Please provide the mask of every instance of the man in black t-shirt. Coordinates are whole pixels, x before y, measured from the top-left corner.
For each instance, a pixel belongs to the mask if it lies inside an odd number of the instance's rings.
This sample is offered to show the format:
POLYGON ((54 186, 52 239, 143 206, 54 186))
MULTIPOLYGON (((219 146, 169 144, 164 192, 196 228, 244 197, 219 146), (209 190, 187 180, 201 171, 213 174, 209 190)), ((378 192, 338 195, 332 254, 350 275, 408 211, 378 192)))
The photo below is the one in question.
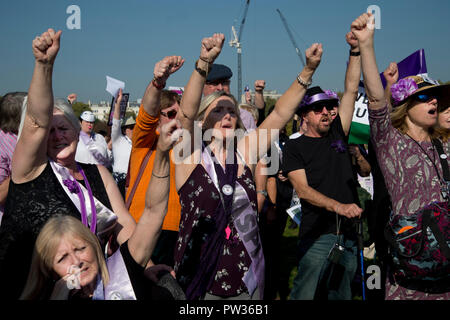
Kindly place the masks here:
POLYGON ((298 271, 291 293, 291 299, 309 300, 320 297, 331 299, 352 299, 351 284, 357 267, 356 250, 356 232, 352 230, 351 219, 360 217, 362 210, 359 206, 355 182, 352 172, 350 156, 347 149, 347 139, 353 115, 355 101, 357 96, 361 70, 358 42, 352 34, 348 33, 346 39, 351 48, 345 81, 345 90, 340 106, 338 95, 330 91, 324 92, 319 86, 308 89, 299 109, 299 115, 306 124, 307 130, 301 137, 288 141, 283 151, 282 171, 289 179, 301 200, 302 210, 302 218, 299 234, 299 259, 298 271), (339 114, 333 121, 330 112, 339 104, 339 114))
POLYGON ((351 159, 347 149, 347 139, 354 108, 354 99, 344 99, 339 109, 339 114, 333 121, 330 112, 340 101, 329 92, 325 93, 319 86, 308 89, 299 109, 300 116, 307 124, 307 132, 300 137, 289 141, 284 148, 282 168, 283 172, 289 179, 301 200, 302 208, 302 219, 299 232, 299 244, 300 258, 297 275, 291 295, 291 299, 307 300, 324 294, 316 289, 325 285, 326 297, 330 299, 352 299, 350 285, 357 267, 356 250, 356 234, 351 219, 359 217, 362 211, 359 205, 351 163, 351 159), (328 262, 328 256, 335 243, 346 249, 334 253, 340 256, 333 265, 328 262))

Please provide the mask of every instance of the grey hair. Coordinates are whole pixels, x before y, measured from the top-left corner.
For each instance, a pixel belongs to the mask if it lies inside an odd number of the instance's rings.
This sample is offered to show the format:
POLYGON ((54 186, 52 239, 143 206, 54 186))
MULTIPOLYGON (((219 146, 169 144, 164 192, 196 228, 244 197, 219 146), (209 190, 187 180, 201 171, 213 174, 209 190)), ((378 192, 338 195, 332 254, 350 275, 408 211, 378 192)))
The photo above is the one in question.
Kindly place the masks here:
POLYGON ((63 112, 64 115, 78 133, 80 132, 81 128, 80 122, 78 118, 75 114, 72 107, 66 100, 60 98, 56 98, 54 102, 54 107, 60 111, 63 112))
MULTIPOLYGON (((81 129, 81 126, 79 121, 74 112, 72 107, 65 100, 60 98, 56 98, 54 101, 54 108, 55 108, 62 112, 66 118, 72 125, 75 130, 79 133, 81 129)), ((18 137, 20 137, 23 127, 25 119, 26 111, 27 107, 28 97, 25 97, 22 106, 22 111, 20 123, 18 133, 18 137)))

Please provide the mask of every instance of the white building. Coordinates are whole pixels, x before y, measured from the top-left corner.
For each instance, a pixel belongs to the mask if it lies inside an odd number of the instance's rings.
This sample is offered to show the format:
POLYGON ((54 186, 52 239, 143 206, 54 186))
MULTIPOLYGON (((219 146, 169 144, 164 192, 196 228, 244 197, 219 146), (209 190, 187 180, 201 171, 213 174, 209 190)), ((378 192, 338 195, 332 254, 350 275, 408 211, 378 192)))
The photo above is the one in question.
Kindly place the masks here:
MULTIPOLYGON (((103 121, 107 121, 111 110, 111 103, 107 103, 106 101, 101 101, 100 103, 96 104, 91 104, 90 107, 92 111, 98 120, 103 121)), ((140 103, 139 105, 137 102, 128 102, 127 109, 127 111, 133 111, 135 114, 136 117, 138 115, 140 103)))

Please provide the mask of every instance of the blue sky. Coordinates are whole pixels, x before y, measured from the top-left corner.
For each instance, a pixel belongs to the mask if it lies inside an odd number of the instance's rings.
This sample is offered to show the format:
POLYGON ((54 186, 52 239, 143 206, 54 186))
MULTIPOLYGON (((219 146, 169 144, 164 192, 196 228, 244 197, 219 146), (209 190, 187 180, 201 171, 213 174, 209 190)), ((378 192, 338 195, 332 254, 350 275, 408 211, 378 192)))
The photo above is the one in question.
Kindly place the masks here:
MULTIPOLYGON (((30 81, 34 62, 31 50, 31 40, 49 27, 63 30, 60 51, 55 65, 54 78, 54 92, 56 97, 64 97, 73 92, 77 93, 79 101, 110 101, 110 95, 105 91, 107 75, 124 81, 131 100, 141 98, 148 83, 152 79, 154 64, 167 55, 180 55, 186 59, 186 65, 169 79, 168 86, 185 86, 200 51, 201 39, 216 32, 225 33, 226 43, 217 62, 228 65, 234 72, 231 87, 232 93, 237 94, 237 58, 236 49, 229 46, 232 24, 238 26, 244 6, 245 0, 129 0, 125 1, 109 0, 40 0, 7 0, 0 13, 0 29, 2 33, 2 44, 0 52, 0 95, 13 91, 27 91, 30 81), (70 4, 78 5, 81 10, 81 30, 68 30, 66 24, 69 15, 65 11, 70 4)), ((425 48, 428 70, 431 77, 445 81, 450 81, 450 20, 447 16, 450 11, 450 0, 402 0, 380 1, 346 0, 342 1, 328 0, 305 1, 301 0, 251 0, 242 37, 242 70, 243 86, 248 85, 252 88, 255 80, 264 79, 267 83, 267 88, 283 92, 288 88, 302 67, 276 10, 280 9, 287 20, 297 43, 303 52, 312 42, 321 42, 325 48, 322 62, 314 77, 314 83, 325 89, 343 90, 343 82, 348 52, 345 35, 349 30, 351 22, 371 5, 378 5, 381 10, 381 29, 376 31, 376 47, 377 61, 381 72, 392 61, 399 61, 420 48, 425 48)))

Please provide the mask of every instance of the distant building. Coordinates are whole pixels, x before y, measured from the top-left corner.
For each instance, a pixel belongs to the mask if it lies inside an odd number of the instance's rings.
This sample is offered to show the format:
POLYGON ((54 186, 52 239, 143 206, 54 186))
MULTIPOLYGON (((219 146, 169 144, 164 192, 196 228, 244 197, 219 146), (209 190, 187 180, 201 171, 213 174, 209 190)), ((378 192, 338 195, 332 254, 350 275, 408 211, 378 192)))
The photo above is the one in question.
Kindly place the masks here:
MULTIPOLYGON (((265 90, 264 89, 263 94, 265 100, 269 98, 276 100, 277 100, 283 95, 274 90, 265 90)), ((251 90, 250 89, 251 99, 254 103, 255 92, 251 90)), ((245 103, 245 93, 241 96, 241 100, 240 103, 245 103)))
MULTIPOLYGON (((103 121, 107 121, 111 110, 111 102, 107 103, 106 101, 100 101, 100 103, 96 103, 90 104, 90 107, 92 111, 98 120, 103 121)), ((136 117, 138 115, 140 103, 129 101, 127 107, 127 111, 131 111, 135 113, 136 117)))

